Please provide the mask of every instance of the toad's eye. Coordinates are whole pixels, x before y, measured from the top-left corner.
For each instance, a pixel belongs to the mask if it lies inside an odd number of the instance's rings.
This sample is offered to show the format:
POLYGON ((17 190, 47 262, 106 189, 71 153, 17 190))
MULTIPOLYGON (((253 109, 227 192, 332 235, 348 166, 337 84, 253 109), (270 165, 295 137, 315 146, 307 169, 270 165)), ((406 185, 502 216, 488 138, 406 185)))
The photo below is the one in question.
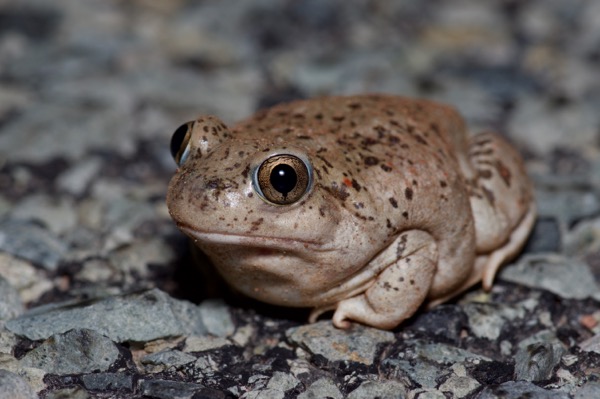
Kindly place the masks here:
POLYGON ((308 163, 296 156, 288 154, 273 155, 267 159, 258 167, 254 176, 254 185, 255 189, 262 198, 268 202, 278 205, 288 205, 297 202, 309 189, 311 178, 311 167, 308 163))
POLYGON ((192 129, 193 122, 189 122, 182 125, 173 133, 170 144, 170 148, 171 154, 178 166, 182 165, 185 161, 189 153, 189 146, 192 129))

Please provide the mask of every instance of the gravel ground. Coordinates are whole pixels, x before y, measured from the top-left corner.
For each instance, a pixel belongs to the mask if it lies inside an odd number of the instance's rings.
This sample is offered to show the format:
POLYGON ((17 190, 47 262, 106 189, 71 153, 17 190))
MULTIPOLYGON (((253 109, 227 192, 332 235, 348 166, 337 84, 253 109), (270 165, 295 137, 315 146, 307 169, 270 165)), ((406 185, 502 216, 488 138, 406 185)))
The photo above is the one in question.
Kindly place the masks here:
POLYGON ((0 0, 0 398, 345 398, 600 398, 600 12, 600 2, 592 0, 401 1, 353 0, 154 1, 0 0), (170 220, 164 202, 166 186, 175 168, 168 149, 171 132, 183 122, 202 114, 215 114, 230 123, 268 105, 296 98, 363 92, 384 92, 437 99, 457 106, 474 130, 491 128, 503 133, 522 151, 535 184, 539 213, 537 226, 522 256, 504 269, 490 294, 476 288, 450 303, 417 315, 391 333, 357 325, 348 331, 335 330, 327 320, 305 325, 307 312, 266 306, 222 292, 193 266, 187 241, 170 220))

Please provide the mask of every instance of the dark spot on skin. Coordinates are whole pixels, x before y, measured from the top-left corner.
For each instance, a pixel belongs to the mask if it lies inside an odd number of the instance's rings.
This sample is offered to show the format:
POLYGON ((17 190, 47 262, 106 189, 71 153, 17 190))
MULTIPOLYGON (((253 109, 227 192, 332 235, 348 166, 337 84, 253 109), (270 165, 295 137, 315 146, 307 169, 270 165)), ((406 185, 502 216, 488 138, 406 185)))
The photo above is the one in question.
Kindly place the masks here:
POLYGON ((253 196, 253 193, 251 192, 246 195, 250 198, 254 197, 253 196))
POLYGON ((327 150, 327 148, 323 147, 322 147, 317 150, 317 154, 319 154, 323 152, 326 152, 327 150))
POLYGON ((378 143, 378 141, 372 138, 368 137, 369 138, 366 138, 361 141, 361 145, 364 147, 368 147, 378 143))
POLYGON ((492 178, 493 175, 491 171, 487 169, 483 169, 485 170, 478 170, 478 176, 483 179, 488 179, 492 178))
POLYGON ((327 159, 320 155, 317 155, 317 159, 318 158, 324 162, 328 167, 333 169, 333 166, 327 159))
POLYGON ((485 187, 482 187, 483 194, 484 194, 486 198, 490 203, 493 207, 495 204, 495 197, 494 193, 485 187))
POLYGON ((352 186, 357 192, 361 190, 362 187, 361 186, 355 179, 352 179, 352 186))
POLYGON ((256 231, 258 230, 260 225, 262 224, 264 220, 263 218, 259 218, 251 223, 251 227, 250 231, 256 231))
POLYGON ((250 171, 250 167, 249 166, 245 166, 247 167, 242 171, 242 176, 246 179, 247 179, 250 171))
POLYGON ((402 216, 406 219, 408 219, 409 214, 407 213, 409 212, 405 211, 402 213, 402 216))
POLYGON ((209 129, 207 125, 204 125, 203 127, 203 131, 206 133, 210 132, 209 131, 209 129))
POLYGON ((393 227, 390 220, 388 219, 386 219, 386 226, 389 230, 390 229, 393 227))
POLYGON ((424 145, 428 145, 428 143, 423 137, 418 134, 416 134, 415 137, 416 141, 424 145))
POLYGON ((413 186, 418 186, 418 182, 417 181, 413 179, 412 182, 413 186))
POLYGON ((356 110, 361 108, 363 106, 359 103, 352 103, 348 104, 348 107, 353 110, 356 110))
POLYGON ((323 186, 324 189, 333 196, 338 199, 342 201, 345 201, 350 195, 346 190, 346 189, 345 185, 337 185, 337 183, 333 182, 331 186, 332 187, 323 186))
POLYGON ((396 199, 394 197, 390 197, 389 200, 390 204, 395 208, 398 208, 398 204, 396 199))
POLYGON ((296 136, 297 139, 304 140, 310 140, 311 138, 310 136, 302 135, 300 136, 296 136))
POLYGON ((325 212, 323 207, 320 207, 319 210, 321 217, 325 217, 325 212))
POLYGON ((321 113, 319 113, 315 115, 315 119, 319 120, 323 119, 323 114, 321 113))
MULTIPOLYGON (((410 285, 414 285, 415 283, 416 282, 412 279, 408 282, 410 282, 410 285)), ((408 261, 410 259, 407 259, 407 263, 408 261)))
POLYGON ((434 122, 433 121, 430 125, 431 130, 437 134, 439 135, 440 131, 438 124, 434 122))
POLYGON ((440 186, 443 188, 447 187, 447 185, 446 181, 442 180, 440 180, 440 186))
POLYGON ((405 190, 405 195, 406 199, 410 201, 411 200, 413 199, 413 192, 412 188, 408 187, 405 190))
POLYGON ((398 281, 400 282, 404 282, 404 277, 400 277, 398 281))
POLYGON ((385 172, 389 172, 393 169, 391 167, 385 164, 381 164, 380 166, 382 170, 384 170, 385 172))
POLYGON ((340 122, 344 121, 345 117, 346 116, 336 116, 332 117, 332 120, 339 123, 340 122))
POLYGON ((377 133, 380 139, 384 137, 385 135, 389 133, 389 132, 385 127, 381 125, 378 125, 373 128, 377 133))
POLYGON ((509 187, 511 186, 511 173, 509 169, 499 160, 497 160, 495 164, 496 169, 506 185, 509 187))
POLYGON ((301 113, 295 113, 293 116, 293 118, 300 119, 304 119, 305 117, 305 115, 301 113))
POLYGON ((398 259, 402 258, 402 256, 406 248, 407 240, 407 239, 406 235, 403 235, 401 236, 396 248, 396 256, 398 259))
POLYGON ((365 165, 370 166, 374 166, 378 164, 379 163, 379 159, 373 156, 366 156, 364 160, 365 165))

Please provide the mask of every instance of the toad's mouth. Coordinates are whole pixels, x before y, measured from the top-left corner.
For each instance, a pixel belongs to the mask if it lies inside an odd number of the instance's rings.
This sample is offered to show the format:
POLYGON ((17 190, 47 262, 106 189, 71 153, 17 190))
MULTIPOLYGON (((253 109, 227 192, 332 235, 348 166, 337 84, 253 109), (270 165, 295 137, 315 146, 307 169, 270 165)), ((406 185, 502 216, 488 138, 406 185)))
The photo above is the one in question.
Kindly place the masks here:
POLYGON ((322 243, 316 240, 311 240, 295 238, 254 235, 250 233, 246 235, 242 234, 203 231, 187 224, 179 223, 177 225, 179 229, 194 240, 206 244, 240 246, 260 248, 271 250, 305 251, 322 252, 326 252, 332 250, 332 248, 328 248, 322 243))

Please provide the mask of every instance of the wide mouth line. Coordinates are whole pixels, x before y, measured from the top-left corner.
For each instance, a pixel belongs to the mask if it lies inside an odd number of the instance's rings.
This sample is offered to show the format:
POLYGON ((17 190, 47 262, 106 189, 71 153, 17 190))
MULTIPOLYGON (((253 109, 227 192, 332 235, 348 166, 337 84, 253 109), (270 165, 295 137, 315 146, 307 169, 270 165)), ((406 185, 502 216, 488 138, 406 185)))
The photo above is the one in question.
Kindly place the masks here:
POLYGON ((189 235, 200 240, 206 240, 210 242, 216 242, 225 244, 242 245, 247 245, 272 249, 299 249, 299 247, 316 251, 323 250, 322 245, 317 241, 278 237, 274 237, 258 235, 245 235, 229 233, 204 231, 187 224, 178 223, 178 227, 184 232, 189 235))

